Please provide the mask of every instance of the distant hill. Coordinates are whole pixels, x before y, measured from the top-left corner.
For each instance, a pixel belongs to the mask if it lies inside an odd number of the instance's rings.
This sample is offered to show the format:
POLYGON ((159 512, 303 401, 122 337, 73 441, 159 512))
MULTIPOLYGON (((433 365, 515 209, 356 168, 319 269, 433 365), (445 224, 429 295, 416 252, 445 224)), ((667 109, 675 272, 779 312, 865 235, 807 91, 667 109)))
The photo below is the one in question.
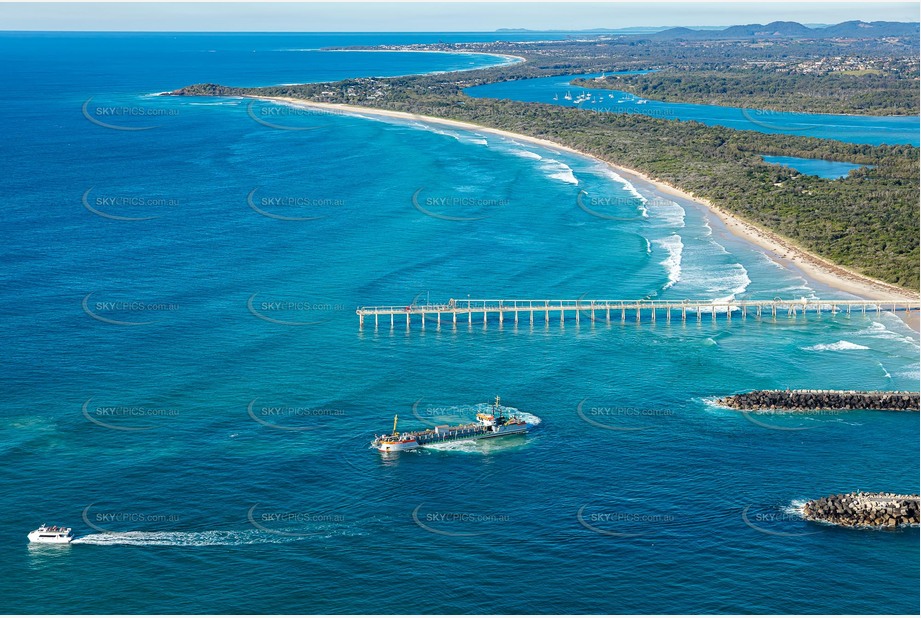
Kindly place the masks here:
POLYGON ((827 27, 823 31, 827 37, 858 38, 892 36, 917 35, 919 31, 919 23, 891 22, 875 22, 850 21, 827 27))
POLYGON ((681 27, 668 29, 657 33, 646 35, 646 38, 665 39, 705 39, 710 40, 727 39, 768 38, 875 38, 899 36, 919 36, 919 23, 911 22, 873 22, 851 21, 825 27, 811 28, 796 22, 786 22, 776 21, 765 25, 757 24, 732 26, 721 30, 706 30, 681 27))
POLYGON ((777 36, 786 37, 807 37, 815 33, 816 31, 796 22, 786 22, 777 21, 764 25, 757 24, 733 26, 719 32, 721 36, 734 38, 751 37, 777 36))

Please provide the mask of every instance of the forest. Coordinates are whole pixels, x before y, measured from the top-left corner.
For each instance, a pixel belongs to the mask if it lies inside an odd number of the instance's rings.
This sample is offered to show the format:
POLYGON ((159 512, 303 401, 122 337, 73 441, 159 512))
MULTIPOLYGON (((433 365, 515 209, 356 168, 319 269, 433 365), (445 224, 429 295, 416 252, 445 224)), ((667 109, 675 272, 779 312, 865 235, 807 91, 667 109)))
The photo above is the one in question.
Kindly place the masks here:
POLYGON ((572 85, 593 88, 606 88, 633 93, 638 96, 661 101, 724 105, 731 101, 732 106, 811 113, 845 113, 871 115, 906 115, 918 113, 919 101, 918 81, 897 74, 872 71, 836 72, 820 75, 815 75, 752 69, 731 69, 716 71, 665 71, 639 75, 607 76, 602 80, 575 79, 572 85))
MULTIPOLYGON (((691 193, 826 259, 880 280, 914 290, 919 290, 919 148, 908 145, 882 146, 861 145, 795 135, 768 134, 632 114, 616 114, 544 104, 468 97, 462 90, 472 85, 533 76, 598 71, 603 67, 658 69, 662 71, 618 80, 615 87, 660 100, 671 96, 779 109, 874 113, 918 113, 918 82, 911 63, 917 55, 916 41, 778 41, 758 48, 749 42, 653 42, 628 38, 613 41, 537 43, 462 44, 468 49, 522 55, 528 62, 456 73, 385 78, 360 78, 328 83, 242 88, 211 84, 188 86, 169 94, 191 96, 297 97, 310 101, 359 105, 468 122, 558 142, 617 165, 633 168, 691 193), (909 69, 881 75, 876 73, 808 75, 739 68, 743 57, 795 63, 840 47, 857 49, 880 62, 909 69), (834 180, 800 174, 793 169, 764 163, 760 155, 778 155, 852 162, 869 166, 852 170, 847 177, 834 180), (681 50, 663 67, 671 46, 681 50)), ((439 45, 453 50, 461 44, 439 45)))

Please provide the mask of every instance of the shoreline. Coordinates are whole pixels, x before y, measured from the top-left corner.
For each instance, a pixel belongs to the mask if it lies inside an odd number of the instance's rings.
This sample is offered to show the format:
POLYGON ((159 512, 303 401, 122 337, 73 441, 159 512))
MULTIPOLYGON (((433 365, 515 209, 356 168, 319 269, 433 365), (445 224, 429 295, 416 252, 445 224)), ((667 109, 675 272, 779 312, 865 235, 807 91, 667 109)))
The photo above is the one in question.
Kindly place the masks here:
MULTIPOLYGON (((290 97, 244 97, 277 102, 341 113, 377 116, 406 120, 413 120, 493 134, 514 140, 523 141, 593 159, 603 163, 619 174, 626 174, 649 184, 662 193, 692 201, 701 205, 720 219, 730 233, 770 253, 785 267, 795 269, 814 281, 839 291, 867 300, 917 300, 919 295, 909 290, 871 278, 835 264, 802 248, 770 231, 748 222, 702 198, 668 183, 651 177, 640 171, 612 163, 590 154, 552 141, 484 126, 472 123, 410 113, 353 105, 316 102, 290 97)), ((905 322, 915 331, 919 330, 919 315, 905 316, 905 322)))
MULTIPOLYGON (((458 72, 492 68, 500 66, 505 66, 527 62, 527 58, 510 54, 488 52, 472 51, 455 51, 435 49, 428 50, 426 49, 330 49, 320 48, 319 51, 340 52, 392 53, 435 53, 465 55, 482 55, 496 57, 506 59, 504 64, 481 67, 474 69, 459 69, 451 71, 439 71, 435 73, 443 73, 458 72)), ((425 75, 423 74, 409 74, 412 75, 425 75)))

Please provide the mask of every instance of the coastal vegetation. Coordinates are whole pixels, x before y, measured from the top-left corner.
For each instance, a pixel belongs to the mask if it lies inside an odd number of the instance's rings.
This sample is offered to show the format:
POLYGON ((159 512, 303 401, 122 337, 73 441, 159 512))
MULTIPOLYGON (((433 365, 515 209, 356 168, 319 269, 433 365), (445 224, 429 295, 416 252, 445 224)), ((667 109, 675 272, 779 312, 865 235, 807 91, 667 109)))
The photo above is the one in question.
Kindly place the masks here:
POLYGON ((854 72, 844 70, 820 74, 804 74, 788 71, 757 69, 702 70, 689 72, 672 70, 639 75, 613 75, 600 79, 577 79, 572 82, 575 86, 610 89, 628 92, 641 97, 663 101, 736 106, 740 107, 814 113, 844 113, 874 115, 905 115, 918 113, 919 103, 918 81, 894 72, 864 69, 854 72))
POLYGON ((811 29, 790 21, 762 27, 744 26, 719 31, 679 29, 644 35, 583 35, 556 41, 449 43, 367 47, 373 49, 397 49, 504 54, 525 58, 526 63, 465 72, 456 76, 469 86, 530 77, 635 70, 653 70, 647 75, 610 76, 602 82, 586 81, 576 85, 618 89, 656 100, 738 106, 812 113, 891 115, 917 114, 919 110, 919 28, 917 24, 865 23, 849 22, 826 28, 811 29))
POLYGON ((355 104, 473 123, 558 142, 615 164, 630 167, 687 191, 834 262, 883 281, 917 290, 919 286, 918 200, 919 186, 919 149, 910 145, 878 146, 852 144, 801 136, 768 134, 630 114, 611 114, 537 103, 471 98, 443 83, 433 89, 434 78, 357 79, 334 83, 259 88, 228 88, 207 84, 180 89, 178 95, 293 97, 322 102, 355 104), (803 175, 793 169, 764 163, 761 154, 848 161, 874 166, 852 170, 847 177, 835 180, 803 175))
POLYGON ((291 97, 317 102, 359 105, 461 121, 551 140, 678 187, 826 259, 869 276, 913 290, 919 290, 919 148, 908 145, 859 145, 796 135, 768 134, 632 114, 606 113, 546 104, 468 97, 463 89, 480 84, 530 77, 620 69, 657 69, 661 72, 620 78, 614 87, 657 98, 678 97, 782 110, 879 113, 918 113, 917 35, 880 39, 660 40, 638 37, 605 37, 551 42, 504 42, 425 45, 412 48, 515 54, 528 62, 451 74, 351 79, 336 82, 254 88, 201 84, 174 91, 176 95, 291 97), (844 161, 866 165, 839 179, 824 179, 763 162, 762 154, 844 161), (815 58, 835 57, 821 75, 815 71, 815 58), (851 75, 855 67, 885 67, 884 76, 874 72, 851 75))

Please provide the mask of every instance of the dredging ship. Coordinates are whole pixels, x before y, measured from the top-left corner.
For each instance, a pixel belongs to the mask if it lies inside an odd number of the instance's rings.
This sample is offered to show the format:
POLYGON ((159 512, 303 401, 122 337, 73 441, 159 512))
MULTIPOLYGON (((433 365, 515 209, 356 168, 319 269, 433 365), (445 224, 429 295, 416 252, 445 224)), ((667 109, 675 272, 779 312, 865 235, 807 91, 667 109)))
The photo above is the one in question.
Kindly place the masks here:
POLYGON ((475 440, 527 433, 531 427, 527 422, 513 415, 506 415, 500 405, 500 400, 498 396, 488 411, 477 413, 475 422, 455 426, 439 425, 432 429, 404 432, 397 432, 398 415, 395 415, 392 433, 374 437, 371 445, 382 452, 392 452, 409 450, 435 443, 444 443, 463 440, 475 440))

